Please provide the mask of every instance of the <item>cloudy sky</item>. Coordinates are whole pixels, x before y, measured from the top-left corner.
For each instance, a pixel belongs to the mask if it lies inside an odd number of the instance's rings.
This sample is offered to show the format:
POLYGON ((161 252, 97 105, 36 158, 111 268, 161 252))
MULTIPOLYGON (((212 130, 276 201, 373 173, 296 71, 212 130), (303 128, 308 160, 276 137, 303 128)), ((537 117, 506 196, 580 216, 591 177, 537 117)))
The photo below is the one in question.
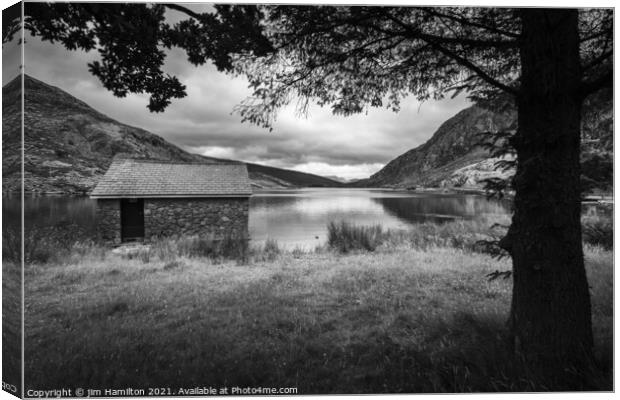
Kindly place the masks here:
MULTIPOLYGON (((30 37, 27 41, 25 51, 25 73, 66 91, 107 115, 123 123, 148 130, 189 151, 215 157, 235 159, 329 176, 337 176, 349 179, 368 177, 398 155, 427 141, 441 123, 469 105, 464 97, 436 102, 428 101, 421 104, 413 98, 406 98, 399 113, 383 109, 370 109, 368 113, 347 117, 332 115, 329 108, 311 107, 307 118, 296 116, 293 106, 281 110, 272 132, 247 123, 241 123, 239 115, 232 113, 233 107, 250 94, 246 80, 220 73, 211 65, 195 67, 188 63, 182 51, 172 49, 167 59, 165 71, 177 76, 187 87, 187 97, 173 102, 164 113, 150 113, 147 108, 148 95, 131 95, 125 98, 117 98, 103 88, 99 81, 88 72, 87 63, 98 58, 98 54, 73 51, 30 37)), ((14 42, 3 46, 3 85, 19 74, 18 47, 14 42)), ((172 21, 179 18, 174 11, 167 14, 172 21)))

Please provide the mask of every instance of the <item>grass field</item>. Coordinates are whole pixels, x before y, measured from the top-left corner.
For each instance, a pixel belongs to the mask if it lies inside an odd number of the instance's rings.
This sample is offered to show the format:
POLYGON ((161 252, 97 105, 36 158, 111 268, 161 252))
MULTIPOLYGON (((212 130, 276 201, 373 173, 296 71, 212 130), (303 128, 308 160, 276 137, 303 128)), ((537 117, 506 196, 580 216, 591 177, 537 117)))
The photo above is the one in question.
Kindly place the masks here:
MULTIPOLYGON (((484 276, 494 271, 511 269, 509 259, 499 261, 461 245, 461 240, 441 241, 441 232, 454 237, 460 228, 433 228, 437 237, 434 241, 422 240, 424 234, 402 234, 397 240, 385 240, 372 252, 351 251, 345 255, 325 248, 310 252, 280 250, 271 242, 268 257, 261 251, 242 262, 183 256, 122 257, 100 249, 78 252, 60 262, 28 265, 26 272, 26 389, 47 389, 63 387, 103 388, 190 387, 199 386, 228 387, 296 387, 299 394, 332 393, 514 391, 559 390, 513 359, 505 349, 505 323, 510 305, 511 280, 489 280, 484 276)), ((600 246, 586 245, 586 261, 593 300, 593 318, 598 368, 590 379, 590 389, 612 390, 613 253, 600 246)))
POLYGON ((19 265, 13 262, 3 261, 2 266, 2 376, 2 380, 6 385, 4 389, 18 396, 21 392, 21 337, 21 317, 22 313, 21 304, 21 269, 19 265))

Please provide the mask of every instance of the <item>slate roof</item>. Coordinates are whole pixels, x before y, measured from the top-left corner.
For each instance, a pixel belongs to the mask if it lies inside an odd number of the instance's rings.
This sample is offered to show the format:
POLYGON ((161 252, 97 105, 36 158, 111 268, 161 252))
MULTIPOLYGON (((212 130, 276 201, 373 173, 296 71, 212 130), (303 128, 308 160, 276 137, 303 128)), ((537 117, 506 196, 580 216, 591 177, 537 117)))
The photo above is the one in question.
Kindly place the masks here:
POLYGON ((239 163, 223 164, 187 163, 140 159, 115 159, 107 171, 90 194, 91 198, 158 197, 205 197, 250 196, 252 192, 251 185, 246 165, 239 163))

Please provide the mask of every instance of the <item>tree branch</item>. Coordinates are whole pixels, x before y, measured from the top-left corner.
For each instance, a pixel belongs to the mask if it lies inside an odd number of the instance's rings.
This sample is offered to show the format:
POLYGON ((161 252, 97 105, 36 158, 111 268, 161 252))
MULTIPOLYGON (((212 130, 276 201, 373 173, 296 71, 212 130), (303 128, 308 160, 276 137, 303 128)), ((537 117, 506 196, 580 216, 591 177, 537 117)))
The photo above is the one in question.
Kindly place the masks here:
POLYGON ((427 43, 437 50, 453 60, 462 66, 467 68, 476 74, 484 81, 512 95, 518 95, 518 91, 504 84, 492 77, 475 64, 464 57, 442 46, 438 42, 446 43, 445 38, 441 38, 431 35, 422 34, 388 13, 384 13, 386 17, 393 21, 406 30, 405 36, 408 32, 412 39, 420 39, 427 43), (437 38, 437 41, 433 40, 437 38))
POLYGON ((519 44, 513 40, 486 40, 452 37, 443 37, 424 33, 419 30, 413 28, 387 12, 382 13, 389 19, 398 25, 407 32, 415 39, 420 39, 428 42, 432 41, 436 43, 455 44, 465 45, 473 47, 479 47, 514 48, 519 44))
MULTIPOLYGON (((354 48, 343 53, 326 53, 327 59, 318 64, 308 66, 308 70, 305 73, 294 79, 289 81, 279 81, 283 84, 289 87, 311 75, 317 69, 333 64, 342 64, 342 59, 350 57, 365 50, 370 46, 384 41, 388 41, 392 38, 386 37, 381 37, 354 48)), ((393 49, 405 40, 405 38, 401 38, 386 46, 380 47, 375 49, 375 55, 379 56, 382 52, 393 49)), ((345 68, 342 65, 341 68, 345 68)))
POLYGON ((520 34, 516 33, 502 30, 498 28, 470 21, 464 18, 457 17, 457 16, 440 13, 434 9, 430 8, 423 8, 423 11, 434 16, 441 18, 446 18, 464 25, 468 25, 474 27, 482 29, 501 35, 510 37, 518 39, 520 34))
POLYGON ((582 43, 605 35, 612 36, 614 32, 610 29, 606 29, 608 30, 603 30, 592 34, 583 38, 580 38, 580 43, 582 43))
POLYGON ((173 10, 181 12, 191 17, 200 21, 204 19, 203 15, 197 13, 181 5, 177 4, 164 4, 165 7, 170 9, 173 10))
POLYGON ((587 64, 583 66, 582 65, 582 70, 585 71, 601 63, 611 56, 613 56, 613 52, 609 51, 610 52, 605 52, 601 54, 597 57, 593 59, 587 64))
POLYGON ((429 43, 433 47, 447 56, 451 58, 461 65, 469 69, 473 72, 477 74, 480 78, 491 85, 496 87, 506 92, 515 96, 518 96, 518 91, 513 88, 506 85, 495 79, 481 69, 481 68, 465 58, 437 44, 429 43))
POLYGON ((586 98, 588 95, 606 87, 613 87, 613 70, 609 69, 603 74, 594 80, 582 82, 580 86, 580 91, 582 98, 586 98))

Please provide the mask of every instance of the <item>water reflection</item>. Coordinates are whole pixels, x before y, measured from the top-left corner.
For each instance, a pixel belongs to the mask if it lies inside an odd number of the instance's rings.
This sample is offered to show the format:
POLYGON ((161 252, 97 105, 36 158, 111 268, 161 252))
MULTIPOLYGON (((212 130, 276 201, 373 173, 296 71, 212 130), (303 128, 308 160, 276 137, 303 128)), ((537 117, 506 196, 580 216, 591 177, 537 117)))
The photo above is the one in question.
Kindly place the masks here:
MULTIPOLYGON (((359 189, 301 189, 280 191, 265 191, 254 194, 250 201, 249 231, 253 242, 259 244, 268 238, 273 238, 286 247, 301 246, 309 249, 326 241, 326 226, 329 221, 345 220, 364 225, 380 224, 386 228, 405 228, 414 223, 428 221, 444 221, 460 218, 471 218, 488 214, 504 214, 508 212, 508 204, 487 200, 483 196, 458 194, 428 193, 359 189)), ((65 224, 75 224, 89 236, 95 236, 95 201, 82 197, 31 197, 25 199, 25 222, 27 227, 35 228, 65 224)), ((20 215, 19 197, 3 197, 3 214, 5 223, 19 227, 20 215)))
POLYGON ((482 196, 472 195, 454 195, 444 196, 434 195, 432 196, 414 196, 406 198, 384 197, 386 198, 373 198, 372 200, 382 205, 385 212, 398 218, 413 223, 418 223, 428 221, 439 222, 462 218, 468 219, 482 216, 497 215, 505 215, 510 206, 507 202, 503 202, 488 200, 482 196))
MULTIPOLYGON (((85 197, 62 197, 41 196, 37 197, 26 197, 24 203, 24 224, 27 229, 35 229, 39 227, 44 227, 62 225, 75 225, 80 227, 89 236, 95 236, 95 223, 96 213, 95 202, 85 197)), ((3 221, 3 225, 19 229, 21 218, 21 213, 20 200, 19 196, 4 196, 2 205, 3 221)))
POLYGON ((458 194, 428 193, 415 193, 403 191, 393 191, 358 189, 303 189, 291 191, 272 191, 255 194, 251 200, 250 215, 250 232, 255 243, 259 243, 269 238, 274 238, 287 247, 298 245, 308 248, 326 242, 326 226, 329 221, 347 220, 361 225, 381 224, 385 228, 405 228, 414 223, 429 221, 440 222, 463 218, 474 218, 481 215, 503 215, 509 212, 509 203, 486 200, 485 196, 458 194))
POLYGON ((407 225, 396 217, 386 214, 383 206, 375 201, 369 196, 362 196, 358 193, 352 194, 345 191, 333 192, 320 191, 302 192, 296 191, 295 197, 269 193, 261 193, 252 197, 250 207, 249 230, 254 243, 259 243, 269 238, 274 238, 287 247, 298 245, 308 248, 324 243, 326 239, 326 227, 329 221, 346 220, 361 224, 367 225, 380 223, 385 226, 394 227, 402 227, 407 225))

